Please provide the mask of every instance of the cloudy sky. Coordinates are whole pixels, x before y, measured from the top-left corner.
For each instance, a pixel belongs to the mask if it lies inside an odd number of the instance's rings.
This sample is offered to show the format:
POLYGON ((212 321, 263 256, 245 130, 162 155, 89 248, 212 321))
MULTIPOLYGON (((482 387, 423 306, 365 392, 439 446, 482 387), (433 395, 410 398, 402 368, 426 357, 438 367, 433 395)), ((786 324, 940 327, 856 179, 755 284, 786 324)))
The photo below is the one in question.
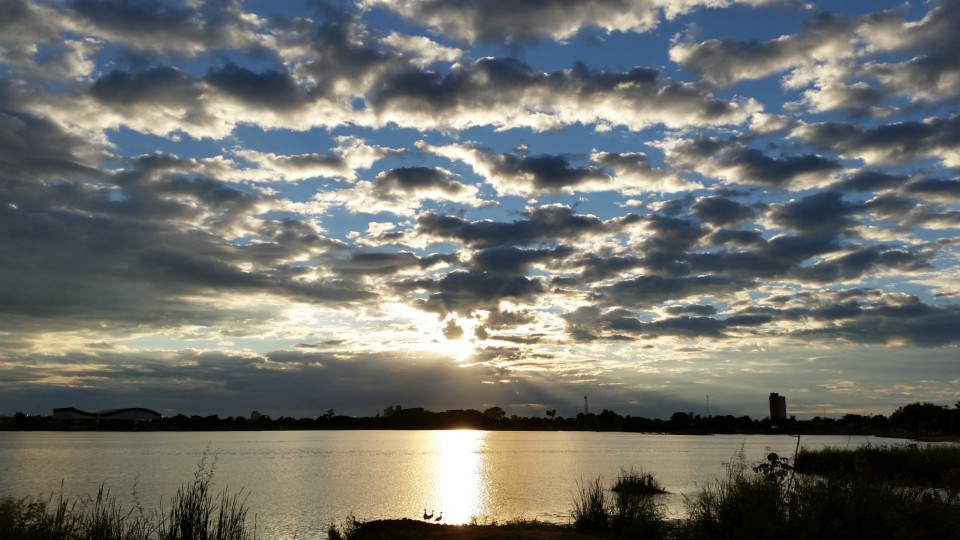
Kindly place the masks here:
POLYGON ((765 417, 768 392, 785 394, 791 415, 883 413, 919 400, 951 405, 960 398, 960 281, 957 234, 960 229, 960 3, 952 1, 634 0, 347 0, 278 2, 226 0, 0 0, 0 414, 49 414, 52 407, 149 407, 165 413, 312 416, 326 412, 371 416, 389 404, 437 409, 501 407, 517 415, 577 414, 588 394, 591 409, 661 418, 679 410, 765 417))

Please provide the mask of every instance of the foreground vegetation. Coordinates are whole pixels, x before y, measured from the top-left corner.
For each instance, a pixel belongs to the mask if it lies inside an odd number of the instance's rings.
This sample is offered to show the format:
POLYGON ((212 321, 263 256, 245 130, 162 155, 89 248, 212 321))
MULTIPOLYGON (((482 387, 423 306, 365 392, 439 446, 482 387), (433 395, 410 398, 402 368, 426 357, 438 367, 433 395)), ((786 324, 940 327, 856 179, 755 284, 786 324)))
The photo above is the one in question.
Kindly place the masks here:
MULTIPOLYGON (((522 538, 533 540, 637 539, 688 540, 786 540, 851 538, 960 540, 960 493, 956 480, 960 475, 960 447, 954 446, 866 447, 853 450, 826 449, 799 453, 794 463, 772 452, 761 464, 748 464, 741 453, 727 466, 727 475, 686 499, 688 516, 680 520, 668 519, 658 496, 666 492, 651 473, 625 468, 608 489, 598 479, 581 482, 573 501, 570 526, 521 521, 486 525, 441 525, 411 520, 389 520, 360 523, 351 518, 342 526, 331 525, 327 535, 334 540, 413 539, 500 540, 522 538)), ((102 488, 95 497, 69 502, 63 499, 0 498, 0 537, 4 540, 50 539, 159 540, 241 540, 257 538, 256 529, 248 524, 245 500, 238 495, 212 492, 213 467, 201 463, 193 481, 180 489, 167 508, 148 515, 138 503, 126 511, 102 488)))
POLYGON ((138 502, 126 510, 102 485, 96 496, 69 501, 62 496, 56 498, 17 498, 7 497, 0 499, 0 539, 7 540, 253 540, 257 538, 255 527, 247 523, 247 508, 241 494, 215 493, 212 489, 214 465, 203 458, 192 482, 181 487, 171 501, 168 509, 148 514, 138 502))

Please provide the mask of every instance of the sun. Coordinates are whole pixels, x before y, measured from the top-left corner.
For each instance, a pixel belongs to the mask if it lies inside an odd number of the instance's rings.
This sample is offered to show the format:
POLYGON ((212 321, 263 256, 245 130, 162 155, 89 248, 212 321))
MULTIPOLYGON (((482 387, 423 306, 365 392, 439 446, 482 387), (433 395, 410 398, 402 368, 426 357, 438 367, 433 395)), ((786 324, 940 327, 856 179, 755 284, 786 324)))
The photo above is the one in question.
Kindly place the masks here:
POLYGON ((439 341, 440 347, 444 353, 449 354, 459 362, 463 362, 473 355, 476 351, 476 347, 475 328, 477 324, 476 320, 471 318, 459 317, 454 315, 447 318, 442 322, 441 331, 443 337, 439 341))

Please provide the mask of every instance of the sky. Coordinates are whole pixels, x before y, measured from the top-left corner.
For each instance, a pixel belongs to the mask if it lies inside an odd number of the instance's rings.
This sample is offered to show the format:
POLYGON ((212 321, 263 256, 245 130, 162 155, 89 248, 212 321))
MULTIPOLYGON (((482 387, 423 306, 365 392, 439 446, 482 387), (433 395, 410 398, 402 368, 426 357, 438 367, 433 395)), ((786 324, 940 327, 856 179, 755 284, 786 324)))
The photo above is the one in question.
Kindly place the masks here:
POLYGON ((0 0, 0 413, 50 414, 53 407, 148 407, 164 414, 313 416, 327 412, 370 417, 391 405, 439 410, 498 407, 518 416, 576 415, 588 397, 590 410, 663 419, 675 411, 766 417, 769 392, 785 394, 789 415, 885 414, 915 401, 951 405, 960 400, 960 281, 957 234, 960 229, 960 3, 949 1, 666 0, 350 0, 276 2, 227 0, 0 0))

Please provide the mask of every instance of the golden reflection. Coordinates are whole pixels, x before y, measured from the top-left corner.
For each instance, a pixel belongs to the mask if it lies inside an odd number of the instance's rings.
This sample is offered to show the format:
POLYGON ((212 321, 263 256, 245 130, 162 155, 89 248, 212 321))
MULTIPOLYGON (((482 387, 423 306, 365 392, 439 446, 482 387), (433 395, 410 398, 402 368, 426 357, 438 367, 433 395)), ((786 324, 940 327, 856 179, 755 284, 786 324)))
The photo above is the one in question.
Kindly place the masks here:
POLYGON ((488 513, 488 487, 485 473, 483 451, 487 432, 468 430, 435 431, 436 450, 433 501, 429 503, 427 511, 433 510, 433 520, 442 515, 442 523, 457 524, 469 523, 472 518, 483 519, 488 513))

